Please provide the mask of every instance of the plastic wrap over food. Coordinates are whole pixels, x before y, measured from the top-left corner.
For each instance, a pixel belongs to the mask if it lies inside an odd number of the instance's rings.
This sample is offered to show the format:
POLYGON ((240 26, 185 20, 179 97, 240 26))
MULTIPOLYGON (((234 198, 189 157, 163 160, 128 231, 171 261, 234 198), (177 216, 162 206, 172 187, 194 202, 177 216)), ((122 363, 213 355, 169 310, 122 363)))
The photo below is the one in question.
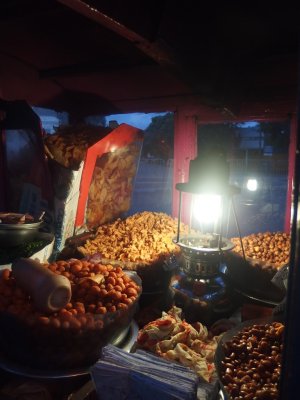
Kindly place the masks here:
MULTIPOLYGON (((100 253, 96 253, 85 257, 84 259, 92 263, 100 263, 105 265, 107 264, 116 266, 120 267, 124 270, 129 271, 138 271, 144 268, 150 267, 149 265, 141 262, 136 262, 136 263, 129 261, 111 260, 113 259, 104 258, 100 253)), ((150 266, 152 267, 156 265, 160 265, 163 270, 168 271, 172 270, 178 266, 178 261, 175 255, 174 254, 167 256, 166 255, 164 259, 150 266)))
POLYGON ((121 267, 124 271, 131 272, 135 272, 140 278, 142 282, 143 286, 143 293, 152 293, 156 292, 161 291, 168 287, 174 270, 178 267, 178 258, 174 255, 170 255, 159 261, 150 266, 145 264, 139 263, 135 263, 128 261, 111 260, 104 258, 99 254, 95 254, 87 257, 85 259, 92 263, 100 263, 106 265, 108 264, 117 267, 121 267))
POLYGON ((272 282, 278 287, 286 291, 287 289, 288 283, 289 269, 289 265, 286 264, 286 265, 281 268, 274 276, 272 279, 272 282))
POLYGON ((85 125, 60 127, 54 135, 48 135, 45 139, 45 149, 49 157, 53 185, 55 196, 55 230, 56 236, 55 251, 61 251, 67 239, 75 233, 96 229, 100 225, 111 221, 121 216, 129 210, 136 172, 138 167, 143 140, 143 134, 139 129, 126 124, 122 124, 115 129, 85 125))

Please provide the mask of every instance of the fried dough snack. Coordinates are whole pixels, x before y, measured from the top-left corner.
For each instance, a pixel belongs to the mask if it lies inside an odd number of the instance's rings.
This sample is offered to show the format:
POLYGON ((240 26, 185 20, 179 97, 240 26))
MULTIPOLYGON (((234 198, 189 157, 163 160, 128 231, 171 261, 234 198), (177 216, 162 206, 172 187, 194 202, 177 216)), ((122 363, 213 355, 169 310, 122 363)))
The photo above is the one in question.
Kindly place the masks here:
POLYGON ((133 186, 133 181, 136 174, 137 162, 140 149, 136 142, 112 152, 106 153, 98 159, 93 175, 89 191, 86 215, 86 224, 90 229, 111 221, 118 217, 129 210, 131 201, 131 197, 133 186))
POLYGON ((97 142, 111 131, 111 129, 98 126, 97 127, 89 125, 80 125, 76 126, 62 126, 58 128, 55 134, 47 135, 45 139, 45 149, 49 156, 60 164, 67 168, 77 169, 82 161, 84 160, 88 147, 97 142))
POLYGON ((138 347, 152 352, 165 359, 176 361, 194 370, 200 377, 209 382, 213 379, 215 369, 213 361, 215 351, 217 347, 219 336, 209 338, 208 332, 206 327, 198 322, 192 326, 180 318, 181 309, 174 307, 167 313, 163 312, 162 317, 145 325, 145 327, 139 331, 137 342, 138 347))
MULTIPOLYGON (((99 227, 94 238, 88 241, 77 249, 85 256, 87 256, 99 253, 103 258, 127 262, 138 263, 145 265, 149 265, 162 260, 171 254, 178 254, 180 248, 171 240, 176 236, 177 228, 177 220, 164 213, 146 211, 135 214, 123 220, 119 219, 112 223, 103 225, 99 227)), ((182 224, 182 231, 187 231, 188 228, 182 224)), ((127 269, 131 269, 130 264, 127 269)))

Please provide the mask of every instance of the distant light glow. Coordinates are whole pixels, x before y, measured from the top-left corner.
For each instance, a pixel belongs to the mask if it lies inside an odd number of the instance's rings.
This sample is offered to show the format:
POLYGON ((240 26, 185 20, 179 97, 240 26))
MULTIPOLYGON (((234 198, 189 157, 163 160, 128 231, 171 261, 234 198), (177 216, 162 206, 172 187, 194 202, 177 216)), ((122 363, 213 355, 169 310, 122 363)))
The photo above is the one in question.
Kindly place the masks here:
POLYGON ((257 179, 250 178, 252 179, 248 179, 246 186, 249 191, 256 191, 258 186, 258 184, 257 179))
POLYGON ((115 120, 118 124, 125 123, 131 125, 140 129, 145 129, 151 124, 152 120, 153 117, 166 115, 168 113, 166 112, 162 113, 139 113, 119 114, 109 115, 105 117, 107 122, 111 120, 115 120))
POLYGON ((194 197, 192 214, 201 223, 209 224, 210 223, 216 222, 219 218, 221 214, 221 195, 198 195, 194 197))
POLYGON ((257 127, 259 123, 255 121, 246 121, 244 122, 238 123, 237 126, 242 128, 257 127))

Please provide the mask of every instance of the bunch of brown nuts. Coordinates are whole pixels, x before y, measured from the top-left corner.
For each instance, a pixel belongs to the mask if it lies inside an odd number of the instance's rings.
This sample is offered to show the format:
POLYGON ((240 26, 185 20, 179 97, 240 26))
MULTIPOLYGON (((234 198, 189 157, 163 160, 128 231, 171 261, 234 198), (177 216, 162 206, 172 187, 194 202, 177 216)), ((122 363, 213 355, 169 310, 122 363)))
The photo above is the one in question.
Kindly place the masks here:
MULTIPOLYGON (((266 232, 264 233, 258 233, 243 237, 242 240, 245 256, 258 261, 267 266, 272 266, 278 269, 289 262, 290 248, 290 234, 283 232, 266 232)), ((242 249, 240 239, 235 237, 230 240, 235 244, 234 251, 242 255, 242 249)))
POLYGON ((281 368, 281 356, 283 345, 283 337, 284 325, 278 322, 273 322, 262 325, 257 324, 244 328, 236 335, 231 340, 224 343, 223 348, 225 356, 221 366, 221 379, 227 392, 228 392, 233 400, 275 400, 279 398, 278 387, 281 368))

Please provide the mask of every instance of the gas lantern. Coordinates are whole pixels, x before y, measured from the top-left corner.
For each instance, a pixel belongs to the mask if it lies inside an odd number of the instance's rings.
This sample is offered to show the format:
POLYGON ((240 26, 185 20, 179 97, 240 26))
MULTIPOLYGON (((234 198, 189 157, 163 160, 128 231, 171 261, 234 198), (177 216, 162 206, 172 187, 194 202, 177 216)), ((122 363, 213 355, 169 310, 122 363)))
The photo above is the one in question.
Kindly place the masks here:
POLYGON ((223 152, 216 150, 202 154, 190 161, 189 176, 189 181, 184 183, 177 183, 176 188, 179 192, 179 204, 177 237, 172 240, 181 248, 181 255, 179 272, 172 278, 171 289, 175 305, 181 307, 188 322, 200 321, 206 325, 210 325, 219 319, 231 315, 235 307, 231 294, 232 290, 225 281, 220 271, 225 262, 224 254, 232 249, 234 245, 223 234, 225 222, 229 222, 230 206, 233 195, 239 193, 239 188, 229 184, 229 165, 223 152), (189 194, 190 202, 188 229, 188 234, 181 234, 182 197, 183 193, 189 194))

